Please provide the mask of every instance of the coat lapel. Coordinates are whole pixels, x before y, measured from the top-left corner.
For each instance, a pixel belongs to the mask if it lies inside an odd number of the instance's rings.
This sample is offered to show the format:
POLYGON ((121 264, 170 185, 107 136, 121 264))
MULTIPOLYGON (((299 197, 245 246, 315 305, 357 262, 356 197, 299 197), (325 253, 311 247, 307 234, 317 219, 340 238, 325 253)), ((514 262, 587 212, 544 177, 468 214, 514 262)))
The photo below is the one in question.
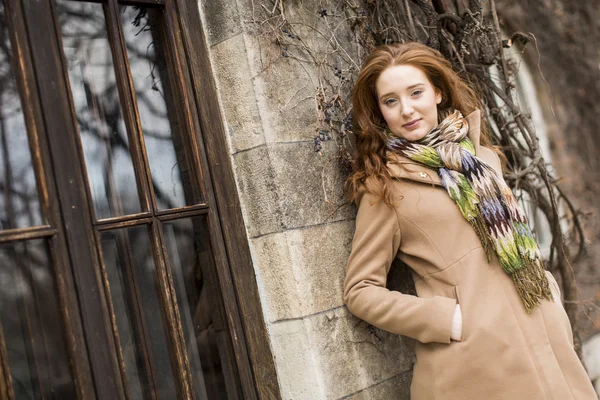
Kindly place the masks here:
MULTIPOLYGON (((420 182, 442 186, 441 179, 437 171, 414 161, 402 155, 389 151, 386 153, 387 159, 386 165, 392 177, 400 179, 407 179, 420 182)), ((466 116, 469 126, 468 136, 474 145, 475 151, 475 155, 478 156, 480 152, 480 110, 477 109, 466 116)))

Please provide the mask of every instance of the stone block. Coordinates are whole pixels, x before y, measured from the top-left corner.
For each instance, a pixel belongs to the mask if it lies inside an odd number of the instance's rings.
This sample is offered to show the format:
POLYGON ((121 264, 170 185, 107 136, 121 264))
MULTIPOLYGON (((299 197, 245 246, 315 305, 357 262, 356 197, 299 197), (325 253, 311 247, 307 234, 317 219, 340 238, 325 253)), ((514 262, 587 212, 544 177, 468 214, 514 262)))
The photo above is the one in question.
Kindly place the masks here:
POLYGON ((245 223, 250 238, 283 230, 282 217, 278 196, 278 183, 270 161, 269 150, 265 145, 250 150, 235 154, 233 158, 233 166, 245 223))
POLYGON ((414 342, 410 339, 375 328, 351 315, 344 306, 336 309, 305 318, 306 322, 311 350, 319 371, 322 388, 323 398, 330 399, 337 399, 375 385, 410 370, 414 360, 414 342))
POLYGON ((341 220, 355 218, 355 207, 348 202, 343 193, 343 185, 346 178, 338 161, 334 155, 336 145, 332 142, 325 142, 324 147, 326 156, 321 156, 312 149, 312 143, 290 143, 273 145, 269 145, 269 153, 276 178, 276 186, 282 214, 282 225, 287 229, 291 229, 341 220))
POLYGON ((345 275, 345 267, 353 234, 354 222, 350 220, 262 236, 251 240, 251 247, 255 269, 256 269, 267 320, 271 322, 311 315, 343 305, 343 282, 345 275))
POLYGON ((265 140, 270 143, 299 141, 308 142, 313 141, 318 127, 315 98, 316 94, 316 77, 312 71, 296 61, 284 58, 273 63, 268 72, 263 72, 254 78, 257 96, 257 101, 261 111, 261 116, 265 122, 265 140))
POLYGON ((235 0, 228 1, 199 1, 201 15, 207 36, 208 45, 211 47, 237 34, 241 33, 242 29, 239 12, 235 0))
POLYGON ((230 152, 234 153, 261 145, 265 143, 262 124, 253 83, 251 79, 251 74, 248 64, 244 41, 241 34, 230 38, 214 46, 211 50, 211 57, 221 104, 225 119, 230 147, 230 152))
MULTIPOLYGON (((355 214, 355 207, 347 201, 343 194, 343 183, 345 178, 337 161, 333 156, 321 156, 313 151, 311 145, 306 143, 289 143, 263 146, 232 155, 240 197, 244 211, 246 224, 250 238, 266 234, 354 218, 355 214)), ((334 143, 328 142, 329 153, 333 152, 334 143)))
POLYGON ((286 400, 315 399, 322 399, 319 390, 318 376, 319 372, 314 364, 313 351, 308 340, 306 329, 302 320, 291 320, 269 326, 271 342, 282 398, 286 400))
POLYGON ((259 237, 250 241, 253 263, 259 286, 260 296, 262 300, 265 319, 270 322, 302 316, 303 307, 299 300, 298 286, 291 257, 286 233, 282 232, 259 237))
POLYGON ((354 230, 354 220, 345 220, 339 222, 314 226, 306 228, 287 231, 286 235, 290 251, 290 255, 298 284, 298 296, 302 309, 302 316, 311 315, 343 305, 343 283, 345 275, 345 267, 350 251, 354 230))

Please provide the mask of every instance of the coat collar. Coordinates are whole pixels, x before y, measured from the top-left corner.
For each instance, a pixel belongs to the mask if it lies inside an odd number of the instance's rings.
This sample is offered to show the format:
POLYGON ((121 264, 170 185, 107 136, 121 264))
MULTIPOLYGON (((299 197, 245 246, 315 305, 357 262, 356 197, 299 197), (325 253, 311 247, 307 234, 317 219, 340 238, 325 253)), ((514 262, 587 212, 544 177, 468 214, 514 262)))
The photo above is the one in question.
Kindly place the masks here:
MULTIPOLYGON (((406 179, 442 186, 441 179, 435 169, 428 167, 416 162, 405 156, 393 152, 387 151, 387 161, 386 165, 390 173, 393 178, 406 179)), ((475 155, 478 156, 480 152, 480 131, 481 111, 477 109, 465 117, 469 125, 469 131, 467 135, 474 145, 475 151, 475 155)))

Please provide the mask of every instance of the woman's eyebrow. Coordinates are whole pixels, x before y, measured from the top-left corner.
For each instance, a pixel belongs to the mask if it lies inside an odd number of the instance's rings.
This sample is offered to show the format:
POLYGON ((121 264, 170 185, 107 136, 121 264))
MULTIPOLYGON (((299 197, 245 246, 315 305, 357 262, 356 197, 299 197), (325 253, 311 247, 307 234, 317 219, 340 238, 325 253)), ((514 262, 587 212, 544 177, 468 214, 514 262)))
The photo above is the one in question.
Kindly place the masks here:
MULTIPOLYGON (((424 85, 424 83, 417 83, 407 87, 406 90, 410 90, 416 87, 424 85)), ((382 99, 387 96, 395 94, 395 92, 389 92, 380 96, 380 99, 382 99)))
POLYGON ((407 90, 413 89, 414 88, 418 86, 424 85, 424 83, 417 83, 412 85, 408 87, 407 86, 407 90))

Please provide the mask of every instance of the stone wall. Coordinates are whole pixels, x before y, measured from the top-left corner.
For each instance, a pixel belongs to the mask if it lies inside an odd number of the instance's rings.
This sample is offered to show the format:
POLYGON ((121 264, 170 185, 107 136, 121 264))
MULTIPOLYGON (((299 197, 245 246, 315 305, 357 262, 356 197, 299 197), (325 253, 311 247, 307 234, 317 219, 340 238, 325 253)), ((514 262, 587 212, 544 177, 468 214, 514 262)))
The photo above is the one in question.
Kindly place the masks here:
MULTIPOLYGON (((272 46, 273 37, 259 37, 253 17, 252 1, 229 1, 200 2, 231 151, 231 161, 234 167, 256 274, 283 399, 334 399, 345 398, 366 399, 407 398, 414 355, 410 340, 375 329, 349 314, 342 301, 342 284, 354 228, 355 207, 345 203, 342 192, 343 178, 334 141, 324 142, 322 153, 315 152, 313 139, 316 125, 315 96, 318 77, 314 66, 283 55, 277 46, 272 46)), ((317 27, 324 22, 317 13, 321 6, 316 0, 302 3, 286 3, 286 15, 317 27)), ((302 38, 317 48, 327 49, 327 42, 316 33, 307 31, 302 38)), ((354 48, 356 58, 356 46, 347 38, 349 51, 354 48)), ((349 35, 344 24, 340 36, 349 35)), ((258 1, 253 7, 262 7, 258 1)))
MULTIPOLYGON (((343 52, 344 69, 358 68, 363 49, 335 3, 311 0, 297 0, 273 3, 248 0, 224 0, 199 3, 228 134, 229 144, 260 294, 283 399, 408 399, 414 348, 412 340, 376 329, 349 314, 342 301, 342 284, 353 232, 355 208, 345 203, 342 193, 343 173, 337 155, 338 144, 334 141, 324 142, 321 154, 314 151, 314 132, 320 128, 315 97, 318 88, 338 78, 324 73, 320 66, 333 61, 328 52, 343 52), (265 35, 264 26, 277 25, 277 13, 269 14, 273 5, 285 8, 285 15, 315 52, 310 60, 290 56, 275 43, 279 35, 287 35, 281 28, 265 35), (334 29, 335 37, 322 35, 334 29), (323 18, 322 10, 326 10, 330 18, 323 18)), ((559 172, 565 176, 565 187, 585 211, 598 212, 597 191, 597 158, 587 156, 583 162, 572 136, 585 131, 585 148, 598 147, 598 135, 593 136, 589 117, 599 105, 587 101, 577 111, 571 106, 583 95, 598 94, 599 88, 584 83, 582 68, 597 77, 597 60, 590 59, 569 82, 579 80, 581 88, 573 88, 564 79, 568 65, 552 62, 561 59, 560 43, 571 43, 572 37, 556 33, 554 38, 543 33, 550 22, 563 16, 567 22, 574 12, 561 6, 565 1, 551 1, 552 7, 506 0, 496 2, 506 31, 523 30, 536 32, 542 52, 542 67, 554 87, 554 98, 550 98, 546 84, 539 73, 533 73, 547 124, 551 149, 559 172), (569 124, 569 115, 577 115, 577 124, 569 124), (573 179, 579 175, 587 179, 573 179)), ((586 222, 590 251, 578 270, 583 298, 599 303, 598 280, 598 220, 595 216, 586 222)), ((592 322, 598 323, 600 312, 592 312, 587 320, 584 338, 595 331, 592 322)), ((538 60, 530 50, 525 58, 532 71, 536 71, 538 60)))

